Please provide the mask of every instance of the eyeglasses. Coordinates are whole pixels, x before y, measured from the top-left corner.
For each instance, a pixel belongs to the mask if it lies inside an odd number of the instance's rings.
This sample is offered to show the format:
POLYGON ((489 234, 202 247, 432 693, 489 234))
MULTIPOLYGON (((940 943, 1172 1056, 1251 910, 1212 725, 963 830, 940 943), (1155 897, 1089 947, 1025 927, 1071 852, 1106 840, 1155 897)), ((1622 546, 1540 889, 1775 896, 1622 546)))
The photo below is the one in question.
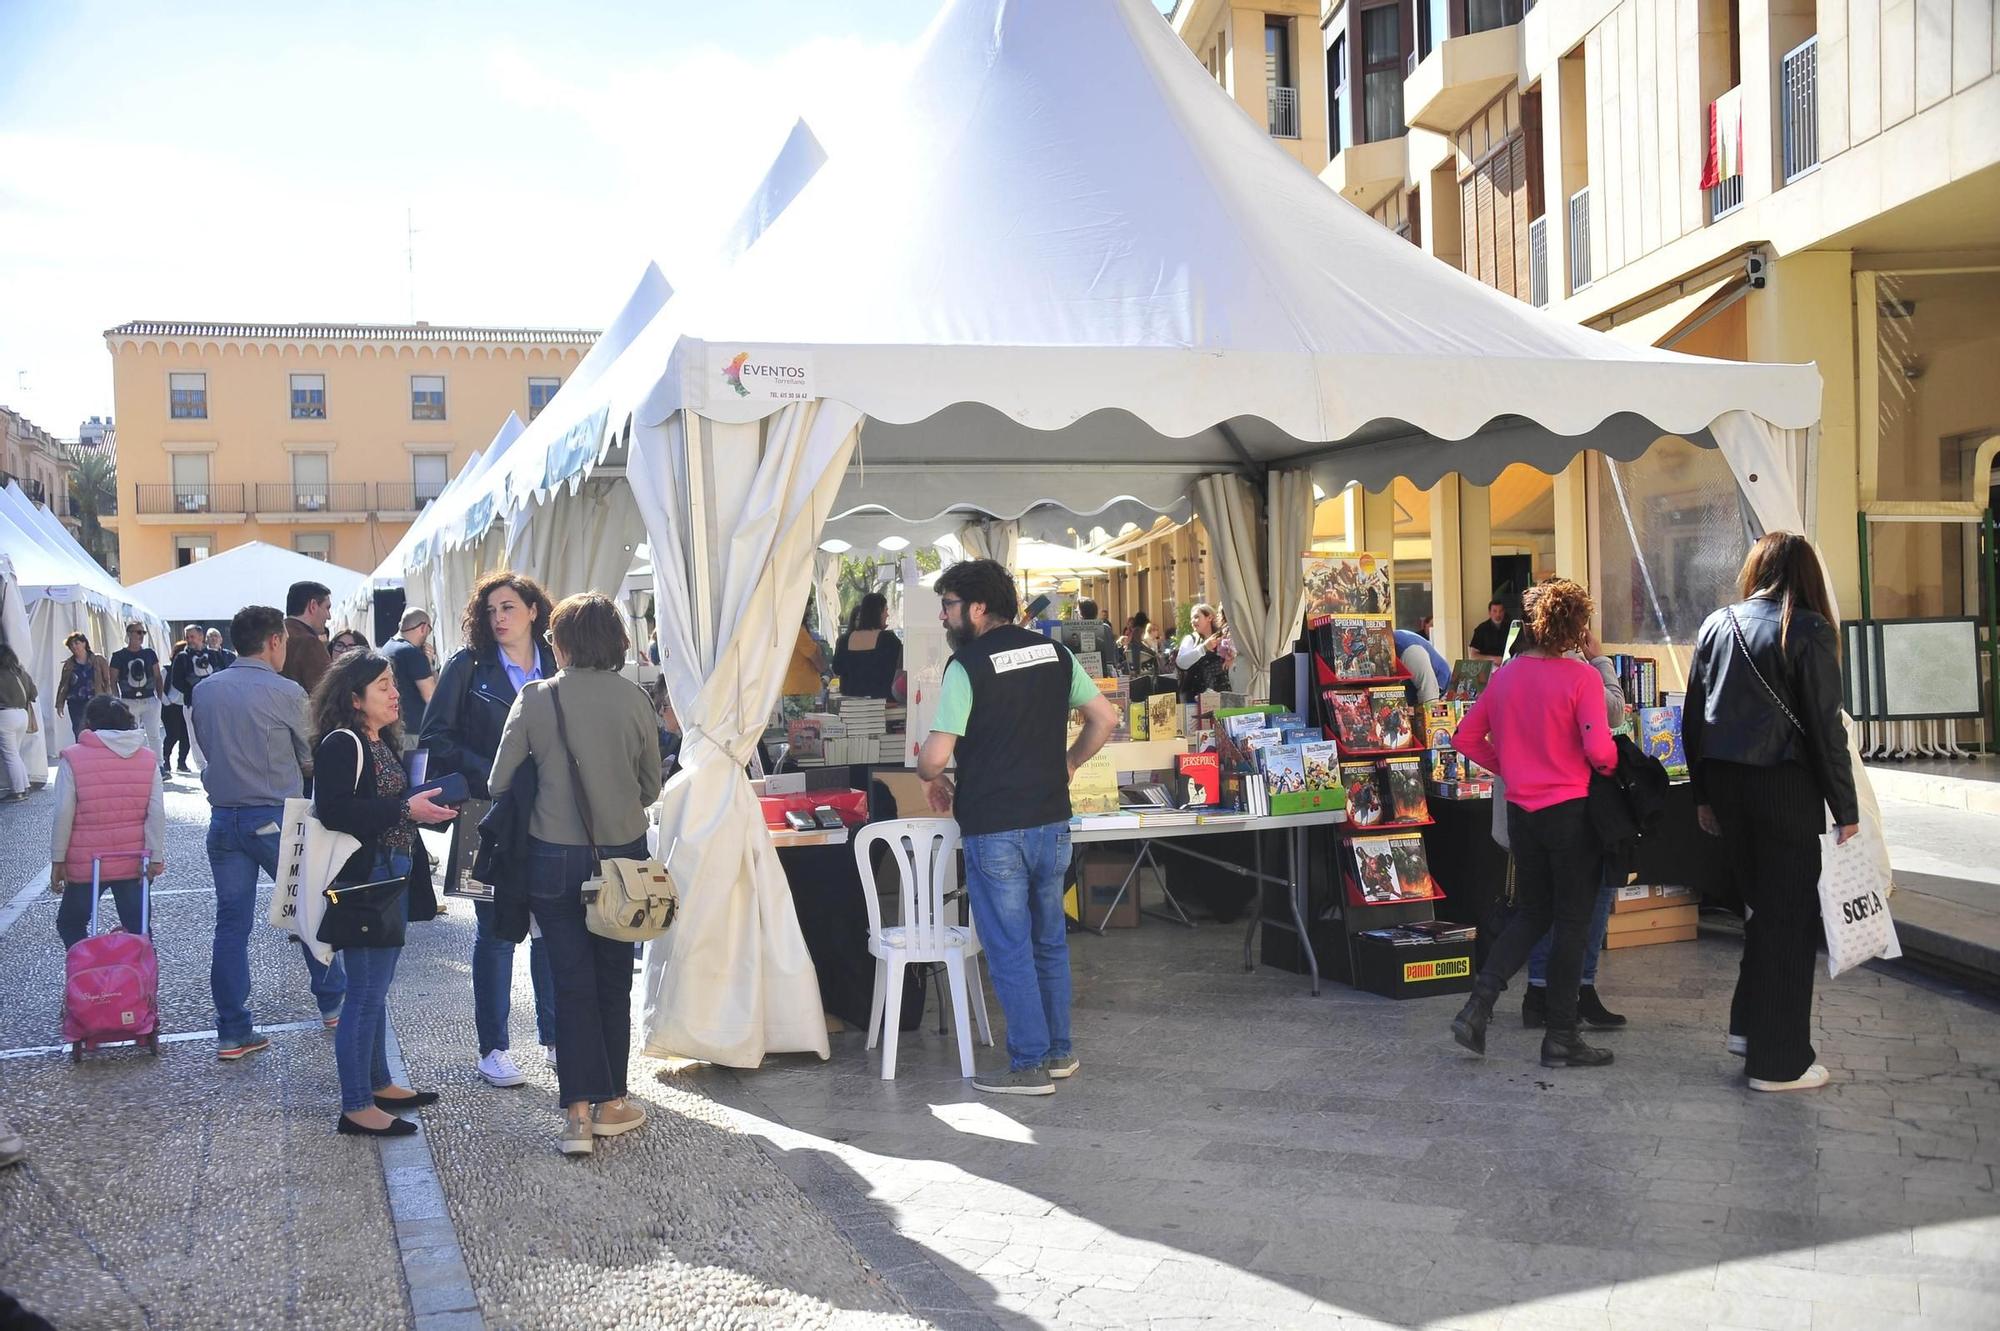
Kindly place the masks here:
POLYGON ((944 609, 949 610, 955 607, 965 605, 964 598, 944 597, 941 600, 941 605, 944 609))

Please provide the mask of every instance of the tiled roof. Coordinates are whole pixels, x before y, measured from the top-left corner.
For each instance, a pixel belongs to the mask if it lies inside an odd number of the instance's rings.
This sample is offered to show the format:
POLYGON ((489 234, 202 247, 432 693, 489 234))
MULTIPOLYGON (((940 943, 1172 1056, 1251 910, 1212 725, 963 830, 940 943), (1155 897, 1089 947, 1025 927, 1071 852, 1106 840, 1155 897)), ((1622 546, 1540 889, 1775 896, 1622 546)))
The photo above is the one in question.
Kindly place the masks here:
POLYGON ((474 327, 424 324, 382 325, 331 324, 249 324, 155 321, 132 321, 107 330, 104 336, 218 338, 263 341, 377 341, 392 342, 593 345, 600 334, 595 330, 474 327))

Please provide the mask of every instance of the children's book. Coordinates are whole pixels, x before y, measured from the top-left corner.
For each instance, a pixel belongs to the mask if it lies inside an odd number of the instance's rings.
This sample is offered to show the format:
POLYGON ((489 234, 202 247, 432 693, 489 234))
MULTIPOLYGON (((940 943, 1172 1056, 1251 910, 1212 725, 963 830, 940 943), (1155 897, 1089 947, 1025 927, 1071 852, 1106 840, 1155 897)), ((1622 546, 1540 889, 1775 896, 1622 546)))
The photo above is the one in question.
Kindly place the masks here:
POLYGON ((1078 767, 1070 783, 1070 802, 1072 815, 1117 813, 1120 809, 1120 796, 1116 773, 1109 755, 1101 752, 1078 767))
POLYGON ((1147 737, 1150 742, 1178 738, 1181 733, 1181 705, 1175 695, 1167 693, 1154 695, 1147 700, 1147 737))
POLYGON ((1340 788, 1337 747, 1333 741, 1319 740, 1305 743, 1300 746, 1304 767, 1306 788, 1310 790, 1328 790, 1340 788))
POLYGON ((1279 744, 1262 750, 1262 759, 1268 793, 1274 796, 1302 793, 1306 788, 1303 755, 1298 747, 1279 744))
POLYGON ((1451 678, 1444 696, 1452 700, 1473 701, 1482 693, 1495 670, 1502 663, 1489 659, 1462 659, 1454 662, 1451 678))
POLYGON ((1688 774, 1689 766, 1686 756, 1682 730, 1682 710, 1677 707, 1643 707, 1638 709, 1637 720, 1640 747, 1647 753, 1659 759, 1671 776, 1684 776, 1688 774))

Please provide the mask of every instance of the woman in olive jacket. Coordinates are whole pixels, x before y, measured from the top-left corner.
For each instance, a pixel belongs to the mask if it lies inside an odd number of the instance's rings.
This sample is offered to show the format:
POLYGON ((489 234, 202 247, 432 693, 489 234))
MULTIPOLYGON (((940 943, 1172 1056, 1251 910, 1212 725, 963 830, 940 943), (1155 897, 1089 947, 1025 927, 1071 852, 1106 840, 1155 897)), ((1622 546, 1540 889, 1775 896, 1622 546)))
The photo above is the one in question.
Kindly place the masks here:
POLYGON ((1739 603, 1714 612, 1703 625, 1691 667, 1682 728, 1702 830, 1720 837, 1747 910, 1744 952, 1731 1011, 1728 1049, 1745 1057, 1750 1087, 1758 1091, 1814 1090, 1829 1079, 1809 1039, 1813 976, 1821 927, 1818 893, 1822 835, 1830 812, 1842 844, 1858 829, 1858 804, 1847 739, 1840 715, 1842 691, 1835 622, 1818 556, 1805 536, 1773 531, 1753 545, 1739 576, 1739 603))

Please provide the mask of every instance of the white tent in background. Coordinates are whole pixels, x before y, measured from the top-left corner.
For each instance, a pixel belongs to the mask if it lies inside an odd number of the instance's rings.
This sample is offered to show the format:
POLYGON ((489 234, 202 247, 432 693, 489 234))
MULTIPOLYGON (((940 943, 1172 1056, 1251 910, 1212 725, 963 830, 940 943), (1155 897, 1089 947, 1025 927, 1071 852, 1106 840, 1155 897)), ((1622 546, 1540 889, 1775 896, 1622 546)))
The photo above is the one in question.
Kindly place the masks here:
POLYGON ((335 606, 349 603, 368 575, 326 561, 254 540, 138 583, 132 590, 172 621, 227 621, 245 606, 261 604, 284 610, 288 588, 297 581, 315 581, 330 588, 335 606))
POLYGON ((1813 368, 1731 364, 1630 346, 1554 319, 1428 258, 1335 197, 1246 118, 1144 0, 952 0, 929 29, 910 80, 851 153, 836 154, 734 265, 684 289, 626 355, 659 356, 649 391, 632 401, 629 473, 653 549, 669 688, 688 729, 682 767, 661 800, 663 834, 680 838, 683 920, 649 964, 647 1047, 744 1064, 771 1050, 824 1048, 815 993, 786 924, 787 888, 740 770, 774 701, 828 516, 870 506, 919 522, 971 505, 1002 520, 1051 504, 1087 513, 1123 496, 1162 510, 1192 495, 1212 533, 1243 656, 1266 661, 1295 631, 1313 483, 1382 485, 1400 474, 1427 486, 1448 471, 1487 481, 1515 460, 1554 470, 1584 448, 1631 459, 1667 432, 1722 446, 1763 522, 1797 525, 1795 467, 1819 409, 1813 368), (1269 487, 1262 522, 1253 483, 1269 487))

